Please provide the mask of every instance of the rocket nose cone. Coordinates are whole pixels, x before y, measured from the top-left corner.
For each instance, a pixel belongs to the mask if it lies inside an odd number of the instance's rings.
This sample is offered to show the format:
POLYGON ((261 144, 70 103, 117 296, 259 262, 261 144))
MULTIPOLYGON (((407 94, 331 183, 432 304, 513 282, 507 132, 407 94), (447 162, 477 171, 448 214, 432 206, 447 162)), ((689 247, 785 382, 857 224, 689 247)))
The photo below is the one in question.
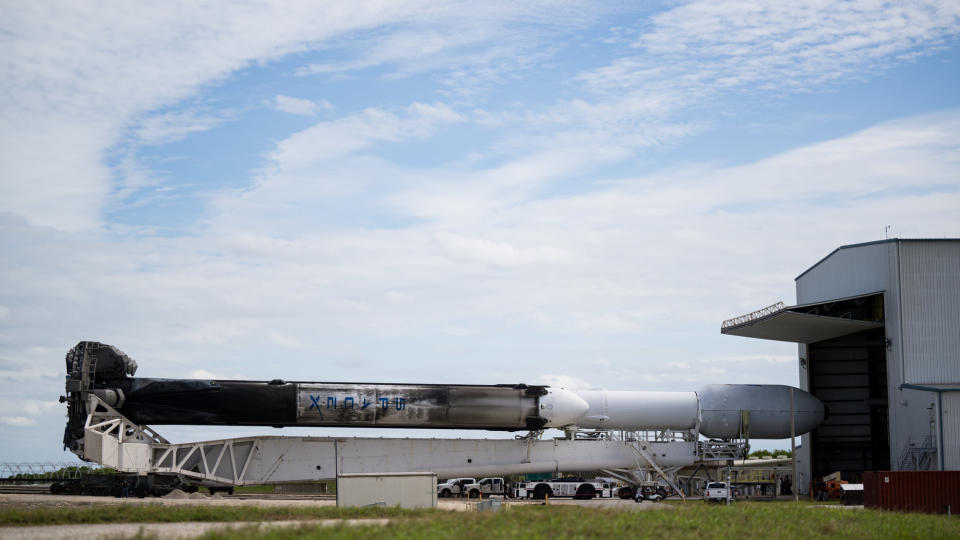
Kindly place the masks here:
MULTIPOLYGON (((780 385, 708 385, 698 392, 701 409, 701 433, 709 437, 730 438, 739 436, 744 422, 750 438, 776 439, 788 438, 791 432, 790 397, 792 387, 780 385)), ((797 388, 792 388, 794 432, 799 435, 809 432, 818 426, 826 416, 823 403, 810 393, 797 388)))
POLYGON ((540 416, 547 419, 545 426, 557 428, 570 425, 575 425, 589 411, 589 404, 582 398, 573 392, 560 388, 549 388, 547 394, 541 397, 539 401, 539 412, 540 416))

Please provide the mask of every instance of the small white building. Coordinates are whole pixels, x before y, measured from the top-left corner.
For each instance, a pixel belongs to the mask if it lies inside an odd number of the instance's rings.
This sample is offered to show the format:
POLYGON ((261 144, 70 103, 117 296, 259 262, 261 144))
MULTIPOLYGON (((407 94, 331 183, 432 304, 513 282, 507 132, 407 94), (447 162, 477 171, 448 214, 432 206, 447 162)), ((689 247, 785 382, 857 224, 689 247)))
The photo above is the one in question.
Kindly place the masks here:
POLYGON ((823 400, 829 415, 818 428, 802 437, 802 447, 798 449, 798 488, 805 489, 811 479, 836 471, 853 475, 869 470, 960 470, 960 239, 894 239, 839 247, 796 278, 797 305, 760 311, 754 316, 728 321, 721 330, 726 334, 799 343, 798 363, 801 387, 823 400))

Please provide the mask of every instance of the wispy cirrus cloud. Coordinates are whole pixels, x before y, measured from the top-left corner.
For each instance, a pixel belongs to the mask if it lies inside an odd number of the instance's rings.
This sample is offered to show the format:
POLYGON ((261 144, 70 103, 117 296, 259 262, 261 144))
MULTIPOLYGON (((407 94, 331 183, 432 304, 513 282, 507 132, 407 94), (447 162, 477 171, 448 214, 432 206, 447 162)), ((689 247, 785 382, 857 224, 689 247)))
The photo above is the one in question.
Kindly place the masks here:
POLYGON ((141 145, 157 145, 179 140, 191 134, 206 131, 220 125, 229 119, 229 112, 222 112, 218 114, 212 114, 195 111, 180 111, 168 113, 150 115, 138 121, 135 130, 135 135, 141 145))
POLYGON ((848 2, 796 2, 758 1, 689 2, 653 16, 622 56, 608 65, 582 73, 579 78, 587 87, 598 92, 674 92, 691 99, 731 89, 811 91, 830 81, 862 78, 869 72, 884 69, 922 54, 930 54, 955 38, 960 28, 960 6, 948 0, 904 3, 896 2, 876 2, 864 0, 848 2))
MULTIPOLYGON (((107 154, 131 127, 139 129, 147 143, 166 141, 212 126, 219 116, 151 115, 159 108, 176 103, 256 62, 269 62, 291 53, 318 49, 358 32, 392 33, 398 28, 448 28, 451 34, 479 27, 474 21, 485 20, 487 28, 497 28, 508 21, 537 17, 539 6, 516 1, 457 6, 424 0, 406 2, 355 2, 348 8, 305 2, 257 2, 238 8, 217 4, 174 3, 118 6, 100 10, 70 2, 27 3, 6 11, 0 25, 0 50, 4 58, 0 71, 5 98, 0 107, 0 209, 25 218, 32 223, 72 231, 94 230, 103 225, 102 211, 115 185, 107 154)), ((589 10, 557 4, 557 15, 538 17, 578 23, 589 10)), ((441 40, 432 47, 439 58, 444 47, 455 45, 441 40)), ((476 39, 488 43, 489 37, 476 30, 476 39)))
POLYGON ((282 95, 277 95, 271 105, 275 109, 279 111, 302 116, 316 116, 320 111, 330 110, 334 108, 332 104, 327 100, 323 99, 315 101, 303 98, 298 98, 282 95))

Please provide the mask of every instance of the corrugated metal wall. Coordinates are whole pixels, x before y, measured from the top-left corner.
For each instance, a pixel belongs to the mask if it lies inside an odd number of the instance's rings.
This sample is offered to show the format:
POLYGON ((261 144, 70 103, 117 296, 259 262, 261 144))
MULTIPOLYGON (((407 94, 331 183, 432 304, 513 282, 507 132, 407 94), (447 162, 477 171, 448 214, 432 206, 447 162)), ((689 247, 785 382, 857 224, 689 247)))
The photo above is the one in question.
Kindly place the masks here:
POLYGON ((900 268, 902 332, 905 382, 917 384, 933 384, 960 383, 960 241, 902 241, 900 248, 900 268))
POLYGON ((944 464, 945 470, 951 470, 956 471, 960 470, 960 392, 945 392, 941 394, 942 411, 941 420, 943 424, 944 464))
POLYGON ((946 513, 949 505, 952 514, 960 511, 960 471, 914 471, 908 472, 868 471, 863 474, 864 492, 864 507, 906 512, 946 513))
POLYGON ((801 304, 825 301, 887 290, 890 283, 889 268, 889 260, 895 257, 895 243, 886 242, 861 246, 841 248, 815 265, 797 279, 796 284, 797 302, 801 304))

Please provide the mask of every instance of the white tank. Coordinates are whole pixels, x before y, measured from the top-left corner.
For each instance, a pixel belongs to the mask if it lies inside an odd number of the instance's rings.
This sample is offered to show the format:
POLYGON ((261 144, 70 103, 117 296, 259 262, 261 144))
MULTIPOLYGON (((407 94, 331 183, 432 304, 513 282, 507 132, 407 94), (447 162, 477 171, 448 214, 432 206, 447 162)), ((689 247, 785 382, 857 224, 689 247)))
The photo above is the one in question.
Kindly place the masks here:
POLYGON ((624 430, 660 430, 664 429, 683 430, 694 428, 697 424, 699 415, 698 398, 696 392, 624 391, 588 390, 577 390, 576 393, 590 406, 585 415, 578 420, 577 425, 582 428, 624 430))

